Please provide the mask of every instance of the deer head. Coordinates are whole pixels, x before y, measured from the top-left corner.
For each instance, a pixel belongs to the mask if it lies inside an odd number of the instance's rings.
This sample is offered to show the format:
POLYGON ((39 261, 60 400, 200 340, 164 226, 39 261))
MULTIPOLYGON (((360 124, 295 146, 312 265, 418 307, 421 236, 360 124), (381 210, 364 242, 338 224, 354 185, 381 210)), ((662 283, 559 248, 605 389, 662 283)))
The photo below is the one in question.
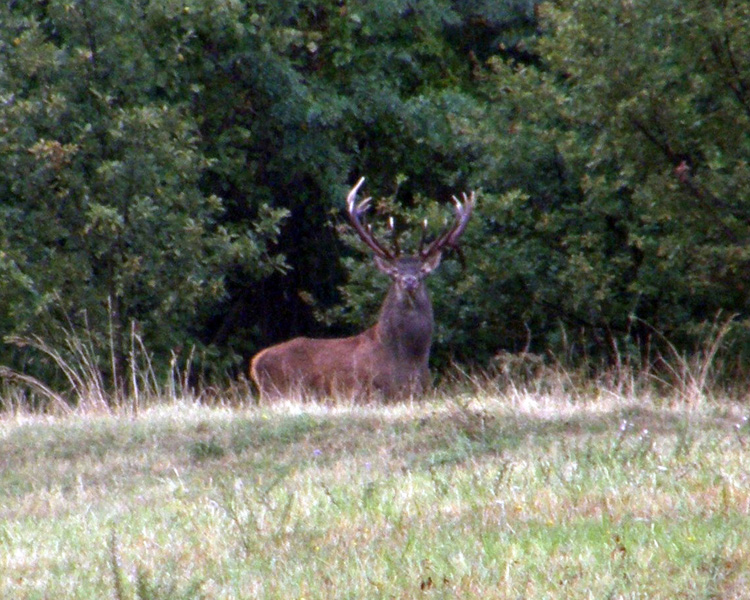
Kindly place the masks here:
POLYGON ((390 277, 398 291, 412 297, 420 288, 425 277, 440 265, 443 249, 456 247, 457 242, 467 225, 475 202, 475 193, 468 196, 464 193, 462 202, 456 196, 452 197, 456 212, 454 222, 449 226, 431 243, 425 249, 425 240, 424 231, 417 255, 403 258, 395 241, 393 250, 389 250, 373 236, 372 230, 364 221, 365 214, 370 205, 371 196, 357 203, 356 198, 358 191, 366 178, 362 177, 350 191, 347 197, 347 214, 352 225, 364 243, 373 251, 375 263, 378 269, 390 277))

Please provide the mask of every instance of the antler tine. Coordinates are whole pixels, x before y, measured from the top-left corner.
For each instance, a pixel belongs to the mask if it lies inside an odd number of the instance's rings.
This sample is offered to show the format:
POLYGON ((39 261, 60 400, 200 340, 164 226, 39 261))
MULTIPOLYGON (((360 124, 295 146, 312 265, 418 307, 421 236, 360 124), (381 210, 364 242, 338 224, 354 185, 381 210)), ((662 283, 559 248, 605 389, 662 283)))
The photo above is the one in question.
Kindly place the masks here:
POLYGON ((366 178, 362 177, 360 179, 350 191, 347 197, 347 214, 352 225, 364 243, 382 258, 392 260, 395 256, 381 244, 377 240, 372 234, 370 228, 364 225, 361 218, 369 207, 371 197, 367 197, 358 204, 356 204, 356 194, 366 178))
POLYGON ((400 256, 401 254, 400 244, 398 238, 398 234, 394 218, 392 215, 389 219, 389 227, 391 231, 391 238, 393 250, 395 256, 400 256))
MULTIPOLYGON (((348 209, 350 213, 353 211, 355 205, 356 197, 359 189, 364 182, 366 177, 361 177, 358 181, 352 188, 348 194, 346 200, 348 209)), ((362 204, 368 200, 370 199, 365 199, 362 204)))
POLYGON ((455 196, 451 196, 456 206, 457 218, 457 225, 451 233, 446 243, 450 246, 454 246, 466 227, 474 207, 476 196, 475 192, 472 191, 469 197, 465 192, 462 193, 463 203, 455 196))
POLYGON ((420 238, 419 246, 418 250, 419 256, 423 256, 424 246, 426 242, 426 238, 428 225, 428 220, 424 218, 422 225, 422 230, 420 238))
POLYGON ((454 223, 450 226, 431 243, 426 250, 420 250, 421 257, 427 257, 440 251, 446 247, 455 247, 459 237, 461 236, 467 225, 473 210, 476 198, 475 191, 468 195, 465 192, 462 194, 463 202, 459 200, 456 196, 452 197, 455 207, 455 218, 454 223))

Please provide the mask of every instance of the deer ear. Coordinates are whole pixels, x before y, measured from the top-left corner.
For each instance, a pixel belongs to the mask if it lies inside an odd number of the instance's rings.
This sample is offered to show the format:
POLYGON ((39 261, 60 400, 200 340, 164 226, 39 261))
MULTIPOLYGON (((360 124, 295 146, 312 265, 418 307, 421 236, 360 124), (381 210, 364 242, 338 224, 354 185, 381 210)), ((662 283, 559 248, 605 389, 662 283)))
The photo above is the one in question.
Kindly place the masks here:
POLYGON ((443 254, 439 251, 427 256, 422 263, 420 268, 423 274, 428 274, 438 267, 440 263, 443 254))
POLYGON ((395 266, 392 262, 377 255, 374 255, 374 261, 376 266, 379 270, 385 274, 392 276, 396 273, 397 270, 395 266))

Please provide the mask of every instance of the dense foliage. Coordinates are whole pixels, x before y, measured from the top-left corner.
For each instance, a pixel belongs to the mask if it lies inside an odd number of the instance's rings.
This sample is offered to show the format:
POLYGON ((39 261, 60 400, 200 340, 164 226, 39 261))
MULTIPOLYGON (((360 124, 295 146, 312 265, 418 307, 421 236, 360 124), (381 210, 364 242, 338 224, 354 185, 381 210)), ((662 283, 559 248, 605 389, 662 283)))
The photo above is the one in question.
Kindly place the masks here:
MULTIPOLYGON (((438 365, 454 359, 486 366, 497 351, 529 349, 574 359, 646 356, 663 336, 688 350, 719 312, 747 317, 750 159, 750 9, 742 2, 560 0, 546 4, 520 0, 239 1, 52 0, 2 3, 0 19, 0 335, 56 337, 61 328, 87 332, 101 352, 102 368, 116 375, 131 357, 134 336, 153 351, 159 367, 194 348, 222 373, 268 343, 301 333, 320 335, 358 330, 373 321, 385 284, 340 225, 345 189, 362 173, 380 208, 397 215, 405 247, 416 240, 407 234, 426 216, 436 231, 450 212, 448 198, 466 189, 479 189, 479 211, 464 237, 463 256, 447 260, 431 281, 438 325, 435 353, 438 365)), ((34 371, 44 367, 29 350, 4 344, 0 362, 34 371)))

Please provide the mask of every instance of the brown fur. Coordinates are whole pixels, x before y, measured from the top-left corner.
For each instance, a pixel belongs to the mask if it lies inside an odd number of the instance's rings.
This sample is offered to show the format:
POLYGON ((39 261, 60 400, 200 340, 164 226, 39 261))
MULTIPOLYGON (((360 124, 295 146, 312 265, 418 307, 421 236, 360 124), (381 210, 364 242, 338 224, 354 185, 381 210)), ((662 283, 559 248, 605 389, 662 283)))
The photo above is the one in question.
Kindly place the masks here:
POLYGON ((264 400, 284 396, 296 391, 304 391, 326 396, 344 395, 358 398, 369 397, 375 392, 387 398, 419 393, 427 384, 429 377, 426 362, 417 369, 419 377, 409 378, 397 377, 400 371, 408 370, 398 363, 382 342, 377 325, 356 336, 336 339, 315 339, 299 337, 263 350, 252 359, 250 367, 251 377, 258 387, 264 400))

